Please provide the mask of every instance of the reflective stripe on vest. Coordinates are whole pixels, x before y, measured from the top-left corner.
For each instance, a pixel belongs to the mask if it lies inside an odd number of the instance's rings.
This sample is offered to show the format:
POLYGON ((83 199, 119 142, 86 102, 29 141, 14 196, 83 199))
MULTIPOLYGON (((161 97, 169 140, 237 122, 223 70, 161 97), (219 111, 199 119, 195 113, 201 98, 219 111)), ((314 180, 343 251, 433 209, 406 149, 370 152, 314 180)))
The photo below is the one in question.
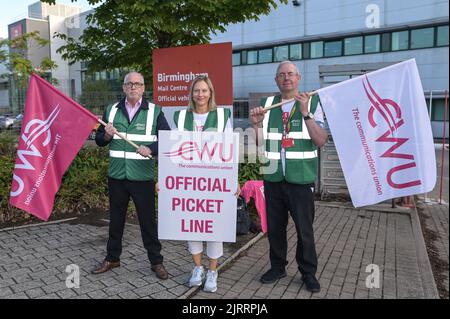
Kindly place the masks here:
MULTIPOLYGON (((225 118, 224 109, 222 108, 218 108, 216 109, 217 113, 217 130, 218 132, 222 132, 224 131, 225 123, 225 118)), ((185 121, 187 109, 183 110, 182 109, 179 113, 178 121, 177 125, 178 131, 182 131, 181 132, 185 130, 185 121)))
MULTIPOLYGON (((145 135, 139 134, 128 134, 125 132, 118 132, 130 140, 137 142, 157 142, 157 136, 152 134, 152 129, 154 117, 155 109, 155 105, 149 102, 149 109, 147 113, 146 127, 146 131, 145 135)), ((116 103, 111 109, 108 120, 112 124, 117 112, 118 108, 116 107, 118 103, 116 103)), ((118 135, 114 134, 113 139, 122 139, 118 135)), ((126 158, 131 158, 130 156, 126 158)))
MULTIPOLYGON (((263 120, 263 136, 264 140, 271 139, 277 140, 281 140, 282 136, 282 133, 270 133, 271 135, 269 136, 268 128, 268 124, 271 110, 270 112, 270 109, 265 115, 264 119, 263 120)), ((275 97, 276 96, 272 96, 267 98, 264 106, 265 108, 271 106, 275 97)))
POLYGON ((315 151, 303 151, 305 152, 287 151, 286 153, 286 159, 312 159, 317 157, 317 150, 313 150, 315 151))
MULTIPOLYGON (((269 130, 268 124, 271 111, 269 109, 265 115, 263 122, 263 136, 264 140, 277 140, 277 141, 282 139, 282 133, 276 133, 267 131, 269 130)), ((296 139, 305 139, 310 140, 311 138, 308 131, 306 127, 306 124, 302 116, 302 127, 305 129, 300 132, 291 132, 285 137, 296 139)), ((268 107, 272 105, 275 95, 267 98, 266 102, 264 107, 268 107)), ((311 97, 308 102, 308 113, 311 109, 311 97)))
MULTIPOLYGON (((317 150, 313 151, 297 152, 292 151, 286 152, 286 159, 312 159, 317 157, 317 150)), ((279 152, 270 152, 266 151, 265 153, 265 157, 271 160, 280 160, 281 157, 279 152)))
POLYGON ((117 106, 120 103, 115 103, 111 108, 110 115, 109 113, 108 121, 109 123, 113 123, 114 119, 118 109, 117 106))
POLYGON ((224 122, 224 117, 225 117, 224 113, 224 109, 222 108, 217 108, 217 120, 218 122, 217 127, 217 131, 219 132, 223 132, 224 130, 225 123, 224 122))
POLYGON ((148 160, 148 158, 146 157, 144 157, 139 154, 134 152, 130 152, 118 151, 110 150, 109 152, 109 156, 115 158, 127 159, 144 160, 148 160))
MULTIPOLYGON (((270 109, 265 115, 263 122, 263 134, 264 140, 278 141, 282 140, 282 133, 274 132, 269 132, 269 127, 270 109)), ((312 159, 318 156, 317 150, 311 151, 304 151, 300 152, 296 151, 291 151, 290 149, 286 149, 286 159, 312 159)), ((302 127, 304 129, 300 132, 291 132, 286 136, 287 138, 300 139, 310 140, 311 139, 304 120, 302 116, 302 127)), ((281 156, 280 152, 265 151, 265 157, 271 160, 280 160, 281 156)), ((272 96, 267 98, 264 106, 265 108, 271 106, 275 97, 276 96, 272 96)), ((308 102, 308 111, 312 110, 311 109, 311 97, 308 102)))
POLYGON ((184 126, 186 115, 187 110, 185 109, 186 110, 182 110, 179 112, 178 123, 177 128, 178 126, 178 131, 184 132, 182 131, 186 130, 184 128, 184 126))

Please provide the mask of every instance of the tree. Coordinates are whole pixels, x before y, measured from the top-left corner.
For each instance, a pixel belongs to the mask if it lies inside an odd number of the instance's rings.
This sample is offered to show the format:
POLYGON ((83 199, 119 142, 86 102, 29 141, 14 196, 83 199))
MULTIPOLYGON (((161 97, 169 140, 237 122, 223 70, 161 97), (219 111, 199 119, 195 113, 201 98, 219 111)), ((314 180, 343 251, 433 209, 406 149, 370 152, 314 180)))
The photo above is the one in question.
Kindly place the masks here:
POLYGON ((110 82, 106 80, 97 80, 87 79, 83 82, 82 93, 79 98, 79 103, 84 106, 88 109, 97 114, 102 114, 106 106, 113 101, 117 100, 117 91, 114 91, 112 87, 110 82))
MULTIPOLYGON (((56 63, 48 57, 43 58, 40 62, 39 66, 33 67, 32 63, 26 56, 28 50, 34 47, 40 48, 48 45, 49 41, 40 37, 38 31, 32 31, 34 32, 25 33, 12 39, 5 39, 0 41, 0 63, 5 64, 10 72, 11 73, 0 75, 4 77, 11 74, 14 80, 17 80, 21 87, 25 87, 32 72, 36 73, 43 77, 48 78, 49 72, 57 67, 56 63)), ((53 78, 49 78, 50 82, 57 85, 57 80, 53 78)))
MULTIPOLYGON (((210 33, 224 32, 228 24, 243 22, 247 20, 258 20, 259 15, 269 13, 271 9, 276 7, 278 0, 163 0, 141 1, 119 0, 87 0, 92 5, 102 2, 92 13, 87 16, 87 21, 89 25, 79 39, 75 39, 63 34, 56 34, 67 43, 58 50, 62 57, 72 63, 79 61, 89 61, 89 71, 99 71, 122 67, 126 67, 137 70, 143 73, 146 79, 150 80, 152 72, 152 62, 151 51, 156 48, 164 48, 185 45, 203 44, 210 42, 210 33)), ((48 3, 55 3, 55 0, 42 0, 48 3)), ((286 4, 289 0, 279 0, 286 4)))

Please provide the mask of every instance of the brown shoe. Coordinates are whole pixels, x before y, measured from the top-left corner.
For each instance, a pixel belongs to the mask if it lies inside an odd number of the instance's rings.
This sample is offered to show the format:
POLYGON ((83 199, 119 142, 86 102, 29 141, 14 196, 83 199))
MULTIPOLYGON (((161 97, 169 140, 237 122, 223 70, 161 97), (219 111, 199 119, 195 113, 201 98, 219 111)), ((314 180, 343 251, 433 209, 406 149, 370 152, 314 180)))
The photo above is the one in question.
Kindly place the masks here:
POLYGON ((162 263, 160 264, 152 265, 151 268, 151 270, 155 272, 157 277, 163 280, 169 279, 168 278, 168 273, 163 264, 162 263))
POLYGON ((120 261, 112 262, 105 260, 104 260, 102 264, 97 268, 91 271, 91 274, 100 274, 108 271, 114 268, 119 267, 120 267, 120 261))

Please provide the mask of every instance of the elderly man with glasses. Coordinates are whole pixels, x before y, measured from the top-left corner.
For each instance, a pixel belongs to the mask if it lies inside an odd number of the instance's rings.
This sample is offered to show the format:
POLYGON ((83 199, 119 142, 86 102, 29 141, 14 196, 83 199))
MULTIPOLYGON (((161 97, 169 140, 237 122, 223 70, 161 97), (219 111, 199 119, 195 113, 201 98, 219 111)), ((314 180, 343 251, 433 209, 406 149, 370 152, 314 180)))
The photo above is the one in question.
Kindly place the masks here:
POLYGON ((103 121, 109 124, 105 126, 100 126, 96 135, 96 143, 100 146, 105 146, 109 144, 109 164, 108 179, 110 210, 109 239, 107 245, 107 254, 102 264, 91 272, 95 274, 99 274, 120 266, 120 257, 122 250, 122 238, 130 196, 135 205, 139 221, 144 247, 146 248, 152 271, 156 273, 157 277, 164 280, 168 278, 168 274, 163 264, 163 257, 161 253, 161 244, 158 239, 154 197, 155 185, 154 157, 158 151, 158 130, 171 130, 160 107, 149 102, 143 97, 145 87, 143 75, 136 72, 130 72, 125 77, 123 86, 124 98, 119 102, 107 108, 103 117, 103 121), (137 150, 119 137, 114 133, 120 133, 139 146, 137 150))
POLYGON ((317 147, 323 146, 327 139, 327 132, 323 129, 324 119, 319 99, 317 95, 311 97, 308 93, 299 93, 298 88, 301 77, 295 64, 289 61, 284 61, 278 65, 275 77, 275 81, 281 94, 263 99, 260 106, 251 110, 250 118, 253 126, 257 133, 258 144, 265 144, 265 155, 267 166, 264 167, 264 191, 266 202, 267 221, 271 268, 260 278, 261 283, 270 284, 286 276, 287 254, 287 231, 289 213, 295 224, 297 235, 296 259, 302 278, 307 290, 315 293, 320 291, 320 284, 315 276, 317 269, 317 257, 315 246, 313 229, 314 213, 314 185, 317 174, 317 147), (273 108, 268 107, 285 101, 281 107, 273 108))

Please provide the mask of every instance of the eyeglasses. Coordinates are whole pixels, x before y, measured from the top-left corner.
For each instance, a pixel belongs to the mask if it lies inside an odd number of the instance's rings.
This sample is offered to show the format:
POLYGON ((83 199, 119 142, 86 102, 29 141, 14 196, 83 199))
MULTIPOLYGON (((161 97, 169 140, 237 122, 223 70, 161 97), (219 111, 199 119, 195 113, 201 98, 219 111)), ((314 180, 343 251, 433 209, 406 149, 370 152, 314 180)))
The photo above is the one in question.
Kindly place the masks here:
POLYGON ((288 78, 292 78, 298 75, 296 72, 289 72, 287 73, 279 73, 277 74, 277 78, 281 79, 288 78))
POLYGON ((128 88, 141 88, 144 84, 145 83, 135 82, 128 82, 123 84, 128 88))

